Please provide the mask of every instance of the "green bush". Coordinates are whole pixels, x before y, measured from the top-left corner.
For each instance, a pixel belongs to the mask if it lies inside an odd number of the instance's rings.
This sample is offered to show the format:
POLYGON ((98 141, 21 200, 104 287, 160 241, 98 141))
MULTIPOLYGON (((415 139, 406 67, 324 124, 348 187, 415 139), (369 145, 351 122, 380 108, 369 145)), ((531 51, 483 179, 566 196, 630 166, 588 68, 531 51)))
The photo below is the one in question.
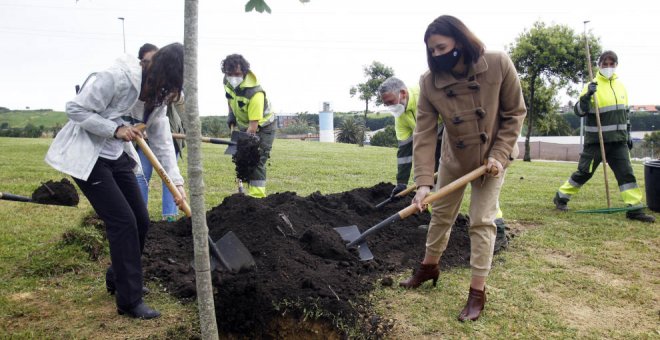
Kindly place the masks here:
POLYGON ((377 132, 371 139, 371 145, 375 146, 392 147, 398 147, 398 142, 396 138, 395 127, 391 125, 386 127, 383 131, 377 132))
POLYGON ((361 140, 364 136, 365 127, 362 120, 351 117, 346 117, 342 122, 340 126, 340 132, 337 137, 337 141, 341 143, 360 144, 361 140))
POLYGON ((299 134, 316 133, 316 128, 310 125, 306 119, 297 118, 292 123, 285 127, 278 130, 280 134, 293 134, 291 135, 299 134))

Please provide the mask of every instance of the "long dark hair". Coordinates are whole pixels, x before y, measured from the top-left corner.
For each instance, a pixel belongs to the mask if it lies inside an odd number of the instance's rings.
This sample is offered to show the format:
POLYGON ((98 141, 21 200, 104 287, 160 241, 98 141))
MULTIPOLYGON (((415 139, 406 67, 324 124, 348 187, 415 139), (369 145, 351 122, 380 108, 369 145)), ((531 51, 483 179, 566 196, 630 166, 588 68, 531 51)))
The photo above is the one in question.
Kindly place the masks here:
POLYGON ((485 46, 467 27, 464 23, 455 17, 448 15, 442 15, 429 24, 424 35, 424 41, 427 58, 427 62, 430 70, 436 73, 432 61, 433 57, 426 45, 430 36, 435 34, 450 37, 454 39, 457 45, 461 46, 460 50, 463 56, 465 64, 470 64, 476 62, 483 54, 485 50, 485 46))
POLYGON ((143 70, 143 79, 140 97, 145 103, 144 122, 147 122, 150 115, 156 108, 162 105, 164 100, 170 93, 177 92, 177 96, 180 96, 183 85, 184 53, 183 45, 179 43, 172 43, 160 49, 153 55, 151 64, 146 73, 143 70))

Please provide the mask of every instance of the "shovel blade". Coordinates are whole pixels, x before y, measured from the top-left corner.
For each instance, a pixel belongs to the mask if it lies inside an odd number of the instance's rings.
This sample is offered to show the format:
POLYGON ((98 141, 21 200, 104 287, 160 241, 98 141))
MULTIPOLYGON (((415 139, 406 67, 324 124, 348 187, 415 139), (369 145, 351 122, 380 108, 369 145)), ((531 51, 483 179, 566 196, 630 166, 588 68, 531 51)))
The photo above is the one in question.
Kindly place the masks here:
POLYGON ((238 272, 244 269, 248 269, 254 267, 255 263, 254 259, 249 251, 236 235, 233 231, 229 231, 219 240, 215 243, 220 255, 220 260, 225 268, 232 272, 238 272))
MULTIPOLYGON (((339 227, 333 229, 338 232, 343 241, 349 243, 355 240, 362 235, 361 233, 355 224, 351 226, 339 227)), ((359 255, 361 261, 365 261, 372 260, 374 257, 367 244, 366 241, 364 241, 356 245, 359 255)))
POLYGON ((235 154, 237 150, 236 143, 238 142, 240 131, 236 130, 234 132, 233 130, 231 134, 230 141, 234 143, 233 144, 228 146, 224 153, 224 154, 233 155, 235 154))
MULTIPOLYGON (((210 256, 209 261, 210 267, 210 271, 214 271, 217 269, 221 268, 220 264, 219 263, 215 258, 214 256, 210 256)), ((196 270, 198 269, 195 266, 195 262, 193 259, 190 263, 191 267, 196 270)))
POLYGON ((357 244, 357 248, 359 255, 361 261, 368 261, 373 259, 374 257, 367 244, 366 241, 362 241, 364 242, 357 244))
POLYGON ((358 238, 361 234, 361 233, 355 224, 350 226, 333 228, 335 229, 334 230, 338 232, 343 241, 347 242, 351 242, 358 238))

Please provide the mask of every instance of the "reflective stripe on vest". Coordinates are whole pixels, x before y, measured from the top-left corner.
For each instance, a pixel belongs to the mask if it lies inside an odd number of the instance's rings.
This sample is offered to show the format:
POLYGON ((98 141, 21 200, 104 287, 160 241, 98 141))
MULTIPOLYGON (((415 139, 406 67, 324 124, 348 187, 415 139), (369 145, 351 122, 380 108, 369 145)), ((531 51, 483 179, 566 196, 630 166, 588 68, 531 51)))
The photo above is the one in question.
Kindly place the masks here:
MULTIPOLYGON (((620 130, 627 131, 627 124, 619 124, 617 125, 612 125, 602 126, 601 129, 604 132, 615 131, 620 130)), ((585 126, 585 131, 588 132, 598 132, 598 127, 596 126, 585 126)))

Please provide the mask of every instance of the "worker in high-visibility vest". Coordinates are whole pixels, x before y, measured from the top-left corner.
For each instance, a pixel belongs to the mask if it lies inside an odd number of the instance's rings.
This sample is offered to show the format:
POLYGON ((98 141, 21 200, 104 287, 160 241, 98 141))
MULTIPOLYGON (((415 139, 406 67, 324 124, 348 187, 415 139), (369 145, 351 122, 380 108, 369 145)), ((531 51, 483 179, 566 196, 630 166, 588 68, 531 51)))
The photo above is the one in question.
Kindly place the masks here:
POLYGON ((597 103, 600 116, 602 135, 607 162, 614 173, 617 180, 621 197, 626 205, 633 208, 639 205, 639 209, 628 210, 625 216, 629 219, 652 223, 656 220, 654 216, 646 214, 642 204, 642 192, 638 185, 632 168, 629 151, 632 147, 632 140, 630 136, 630 126, 628 114, 628 101, 626 89, 615 73, 618 62, 618 56, 612 51, 606 51, 601 54, 598 63, 599 71, 591 83, 585 85, 580 97, 574 108, 575 113, 579 116, 586 116, 584 147, 579 159, 577 171, 573 173, 565 183, 560 186, 553 200, 557 209, 563 211, 568 210, 567 203, 594 174, 602 160, 594 102, 594 94, 597 103))
POLYGON ((225 76, 223 81, 229 108, 228 126, 235 125, 242 131, 258 136, 260 141, 260 158, 257 166, 249 176, 247 195, 257 198, 262 198, 266 196, 266 163, 270 156, 275 134, 273 122, 276 115, 270 111, 268 99, 256 76, 250 69, 250 64, 242 55, 233 54, 226 57, 222 62, 222 71, 225 76))

